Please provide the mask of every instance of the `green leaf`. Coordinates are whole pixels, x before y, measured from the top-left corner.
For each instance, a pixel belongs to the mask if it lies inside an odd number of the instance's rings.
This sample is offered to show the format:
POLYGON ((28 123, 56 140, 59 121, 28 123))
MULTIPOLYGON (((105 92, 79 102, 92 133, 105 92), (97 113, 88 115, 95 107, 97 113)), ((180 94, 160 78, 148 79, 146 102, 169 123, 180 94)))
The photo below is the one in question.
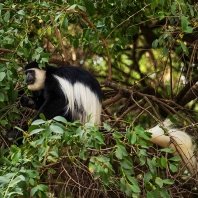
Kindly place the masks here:
POLYGON ((37 147, 38 145, 42 145, 44 140, 46 139, 43 137, 37 140, 32 142, 32 146, 37 147))
POLYGON ((157 47, 159 43, 158 39, 157 39, 152 42, 152 46, 153 48, 157 48, 157 47))
POLYGON ((110 125, 109 125, 105 123, 103 123, 103 126, 105 130, 110 131, 111 129, 110 125))
POLYGON ((155 197, 153 194, 153 192, 147 192, 146 197, 147 198, 157 198, 159 197, 155 197))
POLYGON ((124 156, 128 156, 128 154, 125 147, 122 145, 118 145, 117 150, 116 148, 116 153, 115 154, 118 159, 123 159, 124 156))
POLYGON ((167 167, 167 161, 165 157, 163 155, 160 160, 162 166, 165 168, 167 167))
POLYGON ((170 179, 164 179, 163 182, 165 184, 171 184, 169 185, 174 184, 174 181, 170 179))
POLYGON ((160 194, 162 198, 171 198, 167 191, 167 189, 163 189, 165 188, 161 189, 160 190, 160 194))
POLYGON ((173 165, 174 164, 169 164, 169 166, 172 172, 174 173, 178 171, 178 170, 177 166, 173 165))
POLYGON ((156 176, 155 183, 161 188, 163 185, 163 180, 161 178, 157 177, 156 176))
POLYGON ((163 47, 163 54, 164 56, 168 56, 169 54, 169 52, 167 48, 165 47, 163 47))
POLYGON ((5 78, 6 74, 5 72, 0 72, 0 81, 1 81, 5 78))
POLYGON ((119 139, 124 137, 123 136, 121 133, 115 132, 112 134, 115 139, 119 139))
POLYGON ((0 100, 2 103, 5 99, 4 95, 1 91, 0 93, 0 100))
POLYGON ((157 7, 158 3, 158 0, 153 0, 151 4, 151 9, 153 10, 157 7))
POLYGON ((151 159, 147 158, 147 163, 151 172, 153 175, 157 175, 156 164, 154 161, 155 160, 149 160, 151 159))
POLYGON ((44 124, 46 122, 44 120, 40 119, 33 121, 31 125, 37 125, 44 124))
POLYGON ((130 142, 132 145, 136 143, 137 139, 137 136, 135 132, 133 132, 131 137, 131 141, 130 142))
POLYGON ((120 165, 125 169, 132 169, 133 164, 131 159, 130 158, 126 159, 128 158, 122 158, 124 159, 120 161, 120 165))
POLYGON ((19 182, 24 181, 25 181, 25 177, 22 175, 20 175, 18 176, 12 180, 11 181, 9 184, 9 187, 13 187, 17 185, 19 182))
POLYGON ((42 120, 46 121, 45 115, 42 113, 40 113, 39 116, 42 120))
POLYGON ((68 21, 67 17, 65 17, 62 23, 62 28, 66 30, 68 30, 68 21))
POLYGON ((76 8, 77 6, 77 4, 74 4, 67 9, 68 10, 72 10, 76 8))
POLYGON ((55 124, 51 124, 53 125, 50 125, 50 130, 55 133, 63 134, 63 129, 59 126, 55 124))
POLYGON ((31 131, 29 135, 31 136, 45 130, 46 129, 40 128, 39 129, 35 129, 32 131, 31 131))
POLYGON ((4 21, 7 22, 9 21, 10 17, 10 11, 7 11, 4 16, 4 21))
POLYGON ((17 174, 15 173, 8 173, 2 176, 0 176, 0 187, 2 187, 10 182, 11 178, 15 176, 17 174))
POLYGON ((188 49, 184 43, 183 42, 179 43, 181 44, 182 50, 186 53, 184 54, 189 55, 189 53, 188 49))
MULTIPOLYGON (((86 7, 85 6, 77 5, 77 7, 81 10, 86 11, 86 7)), ((91 3, 91 2, 90 1, 90 3, 91 3)))
POLYGON ((24 10, 19 10, 17 13, 20 15, 25 16, 25 14, 24 10))
POLYGON ((188 8, 189 6, 190 12, 192 17, 194 17, 194 11, 193 7, 189 4, 187 3, 188 8))
POLYGON ((192 33, 194 29, 190 26, 189 25, 185 31, 187 33, 192 33))
POLYGON ((57 116, 53 118, 55 121, 61 122, 67 124, 67 120, 63 117, 61 116, 57 116))
POLYGON ((170 160, 176 162, 182 161, 181 160, 181 158, 176 156, 173 157, 168 160, 170 160))
POLYGON ((170 82, 169 81, 165 81, 165 83, 167 90, 168 95, 170 96, 171 92, 170 82))
POLYGON ((145 130, 140 126, 136 126, 135 129, 136 132, 141 133, 145 133, 145 130))
POLYGON ((73 45, 76 50, 79 46, 79 38, 77 36, 73 41, 73 45))
POLYGON ((50 155, 51 154, 55 157, 59 157, 58 150, 58 148, 56 147, 52 147, 54 148, 50 151, 50 155))
POLYGON ((181 23, 182 31, 185 31, 186 30, 188 25, 188 21, 186 16, 182 16, 181 19, 181 23))
POLYGON ((147 172, 144 177, 144 183, 148 183, 152 178, 152 176, 151 172, 147 172))
POLYGON ((105 23, 103 21, 99 21, 97 25, 97 28, 100 28, 105 26, 105 23))
POLYGON ((171 148, 162 148, 164 149, 160 149, 160 151, 168 153, 174 153, 174 150, 171 148))
POLYGON ((136 193, 140 193, 141 191, 138 185, 138 184, 137 180, 133 177, 129 176, 127 176, 128 180, 132 183, 130 184, 134 184, 131 186, 132 191, 136 193))

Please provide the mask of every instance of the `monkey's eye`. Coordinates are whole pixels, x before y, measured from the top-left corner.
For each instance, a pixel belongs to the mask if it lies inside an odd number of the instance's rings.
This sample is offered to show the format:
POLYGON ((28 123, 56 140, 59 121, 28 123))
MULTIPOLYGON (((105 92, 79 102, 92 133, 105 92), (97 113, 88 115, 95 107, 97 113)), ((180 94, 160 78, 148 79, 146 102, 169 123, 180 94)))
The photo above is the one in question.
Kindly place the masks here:
POLYGON ((34 74, 34 70, 29 70, 25 71, 26 76, 28 74, 34 74))

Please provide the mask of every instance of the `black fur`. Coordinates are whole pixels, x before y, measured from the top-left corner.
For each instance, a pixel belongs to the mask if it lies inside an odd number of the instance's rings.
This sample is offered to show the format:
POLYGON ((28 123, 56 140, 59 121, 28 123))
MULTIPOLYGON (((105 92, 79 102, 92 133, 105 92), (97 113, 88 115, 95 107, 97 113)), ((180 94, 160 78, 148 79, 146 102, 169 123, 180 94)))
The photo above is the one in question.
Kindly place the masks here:
MULTIPOLYGON (((74 121, 70 109, 66 109, 68 102, 68 98, 66 98, 58 81, 53 75, 60 77, 67 80, 73 85, 78 82, 90 88, 90 89, 97 97, 101 104, 102 96, 100 86, 97 80, 88 72, 82 68, 73 66, 54 67, 47 65, 44 70, 46 71, 46 78, 44 84, 44 89, 36 91, 32 91, 34 97, 28 97, 24 96, 21 98, 21 102, 22 106, 25 106, 33 109, 37 109, 38 113, 34 119, 35 120, 39 118, 39 114, 42 113, 45 115, 46 119, 51 119, 56 116, 61 116, 65 117, 69 121, 74 121)), ((35 68, 39 68, 37 62, 31 62, 25 66, 25 70, 35 68)), ((80 114, 85 111, 81 105, 80 107, 75 104, 75 109, 80 114)))

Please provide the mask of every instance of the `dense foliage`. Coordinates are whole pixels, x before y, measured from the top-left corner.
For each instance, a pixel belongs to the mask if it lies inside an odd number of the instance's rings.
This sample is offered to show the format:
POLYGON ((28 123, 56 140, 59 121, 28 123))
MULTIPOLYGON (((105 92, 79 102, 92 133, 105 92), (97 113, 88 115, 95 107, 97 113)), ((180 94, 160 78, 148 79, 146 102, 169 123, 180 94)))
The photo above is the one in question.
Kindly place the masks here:
POLYGON ((0 185, 0 197, 51 197, 55 196, 64 197, 176 197, 178 193, 182 192, 181 196, 186 197, 185 193, 196 194, 196 189, 189 175, 178 171, 178 165, 179 159, 168 155, 172 150, 155 148, 149 142, 149 134, 143 130, 168 116, 177 115, 180 124, 196 138, 197 108, 196 97, 198 93, 196 84, 198 80, 197 71, 198 61, 197 46, 198 36, 197 32, 198 26, 197 14, 198 4, 194 1, 147 0, 142 1, 118 0, 109 0, 31 1, 6 0, 0 2, 0 125, 1 131, 0 136, 2 147, 1 152, 0 185), (97 126, 81 125, 77 122, 71 124, 59 117, 50 121, 40 120, 32 124, 28 131, 23 131, 24 137, 23 145, 17 145, 7 139, 9 132, 16 133, 24 126, 26 122, 30 122, 34 113, 28 109, 23 109, 20 105, 21 90, 26 89, 24 80, 23 67, 27 61, 36 60, 42 67, 48 62, 59 66, 68 64, 82 66, 91 72, 101 83, 103 96, 102 127, 106 133, 99 132, 97 126), (122 131, 126 131, 126 135, 122 131))

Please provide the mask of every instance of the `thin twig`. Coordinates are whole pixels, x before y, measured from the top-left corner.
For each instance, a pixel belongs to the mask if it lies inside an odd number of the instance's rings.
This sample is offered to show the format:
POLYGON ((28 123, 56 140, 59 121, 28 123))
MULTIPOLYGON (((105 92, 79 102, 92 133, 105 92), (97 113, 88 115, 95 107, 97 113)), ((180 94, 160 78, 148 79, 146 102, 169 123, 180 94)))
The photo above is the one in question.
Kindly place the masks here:
MULTIPOLYGON (((110 54, 106 40, 104 39, 102 35, 98 32, 100 38, 103 43, 104 47, 105 48, 107 52, 108 64, 108 74, 107 79, 110 80, 112 79, 112 75, 111 60, 110 54)), ((86 12, 82 11, 81 12, 81 13, 83 20, 87 22, 96 32, 97 30, 97 29, 93 23, 87 18, 87 16, 86 12)))
POLYGON ((54 22, 53 18, 51 17, 50 16, 51 21, 56 33, 56 35, 58 39, 62 49, 62 51, 64 55, 64 57, 63 58, 65 63, 69 62, 68 61, 68 54, 64 46, 62 39, 61 34, 59 30, 54 22))

